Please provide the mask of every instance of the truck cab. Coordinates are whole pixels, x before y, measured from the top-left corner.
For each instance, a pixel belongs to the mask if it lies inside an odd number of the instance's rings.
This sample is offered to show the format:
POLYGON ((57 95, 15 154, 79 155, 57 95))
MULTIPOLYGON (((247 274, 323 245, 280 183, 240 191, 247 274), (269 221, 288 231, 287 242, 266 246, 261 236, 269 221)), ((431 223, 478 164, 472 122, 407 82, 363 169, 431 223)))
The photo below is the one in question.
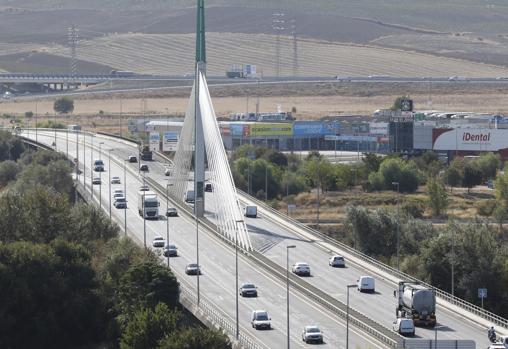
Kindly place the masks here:
POLYGON ((149 191, 138 191, 138 211, 140 215, 145 219, 158 219, 159 213, 159 208, 160 204, 156 193, 149 191))

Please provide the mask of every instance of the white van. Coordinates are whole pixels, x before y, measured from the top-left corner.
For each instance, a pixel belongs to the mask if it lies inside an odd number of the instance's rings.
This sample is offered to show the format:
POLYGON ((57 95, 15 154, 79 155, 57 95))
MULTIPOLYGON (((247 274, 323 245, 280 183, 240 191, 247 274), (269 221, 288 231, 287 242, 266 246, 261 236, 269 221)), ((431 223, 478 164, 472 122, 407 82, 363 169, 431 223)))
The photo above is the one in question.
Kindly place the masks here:
POLYGON ((252 310, 251 323, 252 327, 256 329, 271 329, 271 325, 270 321, 271 319, 268 314, 267 311, 263 310, 254 310, 253 312, 252 310))
POLYGON ((250 205, 252 206, 246 206, 245 209, 245 216, 247 217, 256 218, 257 216, 257 206, 250 205))
POLYGON ((393 323, 393 330, 397 332, 402 335, 413 336, 415 335, 415 328, 413 320, 409 318, 397 318, 393 323))
POLYGON ((373 277, 369 276, 360 276, 360 277, 357 281, 357 285, 358 291, 363 292, 375 292, 375 280, 373 277))

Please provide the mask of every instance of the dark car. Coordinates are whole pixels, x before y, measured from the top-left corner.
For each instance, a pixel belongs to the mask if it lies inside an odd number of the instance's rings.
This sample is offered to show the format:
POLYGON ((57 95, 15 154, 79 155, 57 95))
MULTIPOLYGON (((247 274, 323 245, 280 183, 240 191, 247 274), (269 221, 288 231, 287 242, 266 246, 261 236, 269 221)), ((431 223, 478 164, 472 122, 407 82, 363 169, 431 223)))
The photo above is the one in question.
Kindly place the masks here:
POLYGON ((131 163, 136 163, 137 161, 137 160, 136 156, 129 156, 128 161, 131 163))
POLYGON ((196 275, 200 274, 201 276, 200 266, 199 268, 198 264, 192 263, 190 264, 188 264, 185 269, 185 273, 188 275, 196 275))
POLYGON ((163 253, 164 257, 174 257, 178 256, 177 248, 176 245, 170 244, 171 245, 166 245, 163 250, 163 253))
POLYGON ((149 171, 148 165, 146 164, 141 164, 140 169, 140 171, 147 172, 149 171))
POLYGON ((212 184, 208 183, 205 185, 205 187, 204 191, 207 192, 212 192, 212 184))

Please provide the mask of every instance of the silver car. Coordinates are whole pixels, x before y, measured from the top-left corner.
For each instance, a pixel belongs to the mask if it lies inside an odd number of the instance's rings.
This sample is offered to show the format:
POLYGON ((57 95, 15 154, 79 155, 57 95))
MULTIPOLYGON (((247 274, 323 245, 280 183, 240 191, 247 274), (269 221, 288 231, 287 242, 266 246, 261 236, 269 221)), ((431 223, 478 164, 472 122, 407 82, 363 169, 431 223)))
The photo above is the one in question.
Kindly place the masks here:
POLYGON ((321 331, 318 326, 305 326, 303 331, 302 334, 302 340, 307 343, 315 342, 316 343, 323 343, 323 335, 321 331))

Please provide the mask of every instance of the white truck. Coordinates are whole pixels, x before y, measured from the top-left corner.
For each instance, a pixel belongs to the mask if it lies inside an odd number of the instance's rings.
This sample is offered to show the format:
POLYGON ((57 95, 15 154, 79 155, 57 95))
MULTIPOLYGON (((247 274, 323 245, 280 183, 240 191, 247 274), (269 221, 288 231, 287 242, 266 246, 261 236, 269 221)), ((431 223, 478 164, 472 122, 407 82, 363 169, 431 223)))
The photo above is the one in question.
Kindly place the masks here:
POLYGON ((140 216, 146 219, 158 219, 159 215, 159 208, 160 204, 156 193, 149 191, 138 191, 138 212, 140 216))
POLYGON ((499 336, 496 342, 491 344, 488 348, 489 349, 508 349, 508 336, 499 336))
POLYGON ((257 206, 251 205, 249 205, 245 207, 245 216, 247 217, 256 218, 257 216, 257 206))

